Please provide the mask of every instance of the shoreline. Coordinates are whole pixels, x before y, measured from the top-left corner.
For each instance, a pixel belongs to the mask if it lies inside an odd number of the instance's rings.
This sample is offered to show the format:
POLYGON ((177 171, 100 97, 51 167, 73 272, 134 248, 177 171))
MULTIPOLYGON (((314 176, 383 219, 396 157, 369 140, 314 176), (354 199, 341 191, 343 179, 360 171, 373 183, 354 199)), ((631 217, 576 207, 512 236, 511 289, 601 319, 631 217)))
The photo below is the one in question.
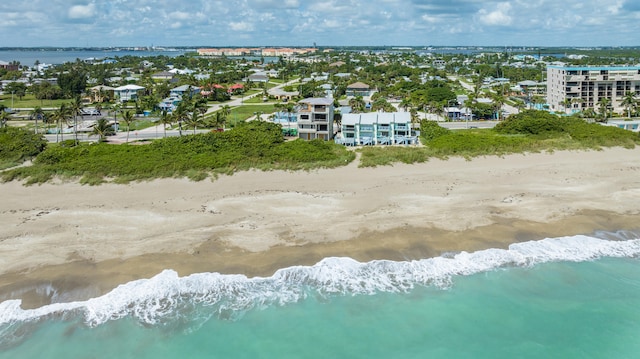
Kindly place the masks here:
POLYGON ((376 259, 409 260, 438 256, 444 253, 508 247, 511 243, 555 237, 592 233, 596 231, 639 230, 640 166, 635 166, 640 150, 615 148, 600 151, 515 155, 471 159, 432 160, 428 163, 377 168, 357 168, 355 163, 342 168, 303 172, 245 172, 221 177, 214 181, 192 182, 180 179, 167 179, 124 185, 83 186, 76 183, 49 184, 27 187, 15 182, 0 184, 4 198, 0 208, 0 301, 21 298, 25 309, 50 303, 54 292, 56 301, 83 300, 103 294, 120 284, 157 274, 164 269, 175 269, 181 276, 201 272, 269 276, 278 269, 298 265, 312 265, 327 257, 350 257, 362 262, 376 259))

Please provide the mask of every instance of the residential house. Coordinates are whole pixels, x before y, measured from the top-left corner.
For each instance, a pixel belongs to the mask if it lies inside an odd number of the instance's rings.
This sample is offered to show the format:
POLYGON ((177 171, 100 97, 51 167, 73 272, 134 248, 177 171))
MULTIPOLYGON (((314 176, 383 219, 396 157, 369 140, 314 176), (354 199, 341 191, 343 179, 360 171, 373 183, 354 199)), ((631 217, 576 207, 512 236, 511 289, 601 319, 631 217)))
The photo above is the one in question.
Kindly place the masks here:
POLYGON ((343 78, 348 78, 352 76, 352 74, 350 73, 337 73, 333 75, 334 77, 343 78))
POLYGON ((168 71, 161 71, 163 72, 158 72, 151 75, 152 80, 157 81, 169 81, 173 79, 174 75, 174 74, 168 71))
POLYGON ((233 95, 235 94, 242 93, 244 90, 244 86, 241 84, 234 84, 228 87, 228 93, 233 95))
POLYGON ((114 88, 109 86, 103 85, 100 85, 89 88, 90 101, 93 103, 98 102, 104 102, 108 98, 113 97, 114 88))
POLYGON ((417 138, 412 130, 411 116, 409 112, 370 112, 368 113, 348 113, 342 115, 341 124, 341 138, 335 142, 347 145, 409 144, 417 142, 417 138))
POLYGON ((277 99, 281 101, 287 101, 291 100, 295 97, 299 96, 299 92, 297 91, 288 92, 278 88, 274 88, 269 90, 268 91, 269 96, 275 97, 277 99))
POLYGON ((346 95, 347 97, 352 96, 352 97, 361 96, 363 97, 371 95, 370 86, 361 82, 357 82, 347 86, 346 91, 346 95))
POLYGON ((19 67, 19 65, 15 63, 10 63, 3 61, 0 60, 0 68, 5 69, 9 71, 17 71, 19 67))
POLYGON ((466 107, 458 108, 460 107, 444 107, 444 115, 449 119, 453 121, 472 120, 473 118, 472 110, 466 107))
POLYGON ((158 108, 162 111, 166 111, 170 113, 175 110, 181 101, 182 101, 182 97, 178 96, 171 96, 169 97, 164 99, 158 104, 158 108))
POLYGON ((134 101, 138 99, 144 91, 145 87, 140 86, 132 84, 121 86, 113 89, 114 93, 114 96, 122 102, 127 101, 134 101))
POLYGON ((170 90, 170 96, 178 96, 182 97, 187 96, 192 96, 200 92, 201 91, 200 87, 196 86, 187 85, 183 85, 178 87, 177 87, 170 90))
POLYGON ((269 80, 269 78, 267 74, 263 73, 255 73, 248 76, 247 80, 256 83, 267 83, 269 80))
POLYGON ((334 114, 333 99, 329 98, 307 98, 298 102, 298 137, 307 140, 319 139, 330 140, 334 137, 333 120, 334 114))

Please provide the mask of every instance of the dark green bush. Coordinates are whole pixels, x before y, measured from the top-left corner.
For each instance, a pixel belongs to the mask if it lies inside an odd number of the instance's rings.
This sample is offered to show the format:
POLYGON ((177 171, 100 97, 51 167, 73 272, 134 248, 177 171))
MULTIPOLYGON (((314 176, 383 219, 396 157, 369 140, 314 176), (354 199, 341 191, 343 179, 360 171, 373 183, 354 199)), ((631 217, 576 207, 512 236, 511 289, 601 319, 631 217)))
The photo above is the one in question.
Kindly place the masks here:
POLYGON ((428 142, 433 140, 439 137, 449 134, 451 131, 447 129, 440 126, 437 121, 422 120, 420 123, 420 136, 423 142, 428 142))
MULTIPOLYGON (((495 131, 502 134, 514 134, 537 135, 550 135, 564 132, 569 121, 544 111, 527 110, 518 114, 512 115, 505 120, 496 125, 495 131)), ((575 119, 571 119, 571 121, 582 121, 575 119)))
POLYGON ((15 127, 5 127, 0 129, 0 168, 7 167, 19 164, 26 160, 30 159, 42 152, 48 144, 42 135, 35 134, 28 130, 15 127))

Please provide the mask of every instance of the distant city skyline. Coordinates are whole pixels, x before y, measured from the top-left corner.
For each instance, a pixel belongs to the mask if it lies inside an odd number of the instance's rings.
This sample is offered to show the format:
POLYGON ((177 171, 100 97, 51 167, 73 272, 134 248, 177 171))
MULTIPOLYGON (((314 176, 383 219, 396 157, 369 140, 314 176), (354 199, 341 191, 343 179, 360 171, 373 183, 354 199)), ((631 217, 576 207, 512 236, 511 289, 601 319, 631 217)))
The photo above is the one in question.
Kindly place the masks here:
POLYGON ((561 2, 548 0, 485 1, 481 0, 307 0, 249 0, 169 2, 164 0, 32 0, 28 2, 3 2, 0 7, 3 18, 0 27, 3 37, 0 47, 92 47, 161 46, 314 46, 417 46, 537 46, 560 47, 635 46, 639 44, 635 32, 640 15, 640 3, 636 1, 615 0, 603 5, 595 0, 566 0, 561 2))

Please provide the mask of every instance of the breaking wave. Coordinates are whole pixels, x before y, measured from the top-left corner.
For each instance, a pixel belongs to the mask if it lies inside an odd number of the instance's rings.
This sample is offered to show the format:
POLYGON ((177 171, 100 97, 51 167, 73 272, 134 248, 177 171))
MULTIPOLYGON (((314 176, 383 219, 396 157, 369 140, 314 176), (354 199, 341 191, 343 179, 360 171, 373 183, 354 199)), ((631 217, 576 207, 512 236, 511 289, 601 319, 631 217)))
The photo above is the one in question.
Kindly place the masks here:
POLYGON ((471 253, 463 252, 427 259, 401 262, 382 260, 361 263, 349 258, 327 258, 312 266, 296 266, 278 270, 273 276, 249 278, 243 275, 225 275, 217 273, 202 273, 181 277, 173 270, 165 270, 152 278, 137 280, 121 285, 105 295, 84 301, 51 304, 36 309, 22 310, 20 300, 10 300, 0 303, 0 336, 10 341, 16 336, 17 329, 49 319, 77 319, 92 327, 126 317, 132 317, 144 325, 168 324, 175 321, 204 320, 214 317, 225 319, 237 319, 248 310, 297 302, 309 296, 327 298, 337 295, 368 295, 380 292, 407 292, 416 286, 450 287, 454 277, 469 275, 501 268, 534 266, 542 263, 560 261, 589 261, 604 257, 624 257, 635 258, 640 256, 640 240, 637 235, 608 233, 597 238, 583 235, 548 239, 512 244, 506 249, 489 249, 471 253))

